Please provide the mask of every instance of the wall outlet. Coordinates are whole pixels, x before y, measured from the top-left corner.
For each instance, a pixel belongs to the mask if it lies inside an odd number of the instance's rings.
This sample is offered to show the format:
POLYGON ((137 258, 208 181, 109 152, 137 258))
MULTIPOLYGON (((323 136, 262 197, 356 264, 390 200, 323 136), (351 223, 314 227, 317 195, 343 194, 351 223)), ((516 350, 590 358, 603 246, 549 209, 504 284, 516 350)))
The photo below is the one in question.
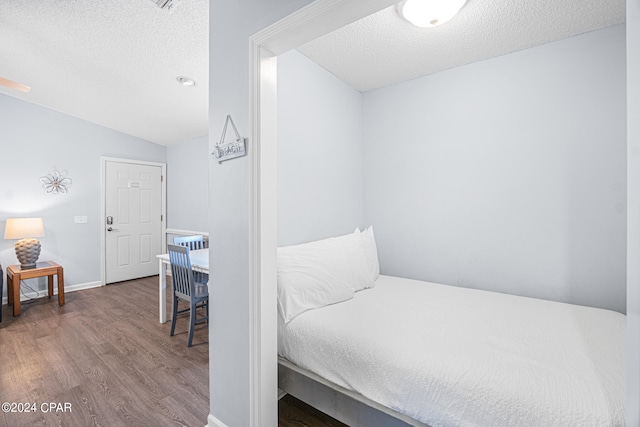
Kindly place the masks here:
POLYGON ((74 216, 74 223, 79 224, 86 224, 88 221, 88 217, 86 216, 74 216))

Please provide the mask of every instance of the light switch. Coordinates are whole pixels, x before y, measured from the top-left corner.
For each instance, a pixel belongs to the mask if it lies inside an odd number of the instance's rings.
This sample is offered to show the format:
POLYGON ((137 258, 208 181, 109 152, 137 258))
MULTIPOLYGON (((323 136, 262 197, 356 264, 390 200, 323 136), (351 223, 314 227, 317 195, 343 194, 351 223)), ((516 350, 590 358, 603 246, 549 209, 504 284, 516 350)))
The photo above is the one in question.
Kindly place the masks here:
POLYGON ((86 216, 74 216, 74 223, 79 224, 86 224, 88 221, 88 217, 86 216))

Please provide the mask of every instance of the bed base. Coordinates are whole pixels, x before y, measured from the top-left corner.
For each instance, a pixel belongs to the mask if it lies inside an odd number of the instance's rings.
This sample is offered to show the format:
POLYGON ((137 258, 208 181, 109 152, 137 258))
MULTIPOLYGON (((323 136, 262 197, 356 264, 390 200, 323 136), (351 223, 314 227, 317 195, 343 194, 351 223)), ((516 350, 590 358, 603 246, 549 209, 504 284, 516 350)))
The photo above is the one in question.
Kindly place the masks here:
POLYGON ((429 427, 429 426, 371 400, 357 393, 337 385, 313 373, 299 367, 286 359, 278 357, 278 384, 279 388, 324 413, 352 427, 404 427, 408 426, 421 427, 429 427))

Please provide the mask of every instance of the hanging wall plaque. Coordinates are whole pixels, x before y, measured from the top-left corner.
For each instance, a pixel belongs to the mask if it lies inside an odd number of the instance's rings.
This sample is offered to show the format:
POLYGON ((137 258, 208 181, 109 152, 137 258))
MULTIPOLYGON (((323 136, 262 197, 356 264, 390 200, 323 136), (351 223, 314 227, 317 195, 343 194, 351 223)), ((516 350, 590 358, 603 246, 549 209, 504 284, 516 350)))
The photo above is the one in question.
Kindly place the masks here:
POLYGON ((214 152, 212 153, 219 163, 235 158, 246 155, 246 139, 240 136, 230 115, 228 115, 226 119, 222 135, 220 141, 216 144, 214 152), (230 124, 235 134, 235 138, 226 142, 226 133, 229 124, 230 124))

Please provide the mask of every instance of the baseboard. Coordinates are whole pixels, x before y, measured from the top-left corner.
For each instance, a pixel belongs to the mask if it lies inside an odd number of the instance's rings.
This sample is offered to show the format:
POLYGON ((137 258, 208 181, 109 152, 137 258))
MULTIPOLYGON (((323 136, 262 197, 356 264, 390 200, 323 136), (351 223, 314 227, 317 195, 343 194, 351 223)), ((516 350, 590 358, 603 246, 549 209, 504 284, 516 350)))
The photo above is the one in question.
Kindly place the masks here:
MULTIPOLYGON (((101 281, 97 281, 93 282, 71 285, 65 285, 64 290, 65 294, 71 292, 93 288, 104 286, 101 281)), ((47 296, 47 289, 39 291, 44 293, 40 296, 28 297, 21 294, 21 302, 26 300, 33 299, 41 298, 47 296)), ((2 298, 2 305, 7 304, 8 300, 6 296, 2 298)), ((54 295, 57 295, 57 286, 54 280, 54 295)), ((5 288, 7 288, 5 283, 5 288)))
POLYGON ((208 423, 206 427, 228 427, 228 426, 211 414, 209 414, 208 419, 208 423))

